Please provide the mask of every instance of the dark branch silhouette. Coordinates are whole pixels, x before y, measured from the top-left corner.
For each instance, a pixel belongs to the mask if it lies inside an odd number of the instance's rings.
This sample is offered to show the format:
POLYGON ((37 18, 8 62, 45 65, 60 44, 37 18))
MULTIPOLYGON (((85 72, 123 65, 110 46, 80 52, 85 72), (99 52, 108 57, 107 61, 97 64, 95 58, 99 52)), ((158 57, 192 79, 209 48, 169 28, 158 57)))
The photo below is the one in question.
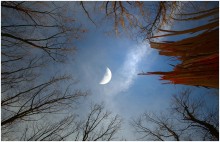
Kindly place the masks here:
MULTIPOLYGON (((17 2, 2 2, 3 15, 2 30, 1 35, 4 42, 3 47, 13 46, 19 48, 29 50, 33 50, 28 48, 34 47, 39 49, 43 51, 47 55, 55 61, 63 61, 65 57, 65 54, 75 49, 71 44, 70 39, 78 39, 80 34, 84 32, 79 25, 75 24, 75 20, 71 17, 66 15, 65 11, 66 5, 60 6, 59 7, 50 2, 46 4, 43 2, 31 2, 32 5, 26 2, 21 3, 17 2), (9 11, 15 15, 11 16, 3 11, 9 11), (9 20, 8 19, 13 18, 17 21, 16 24, 9 20)), ((2 52, 6 55, 5 51, 2 52)))
POLYGON ((52 122, 44 122, 43 124, 39 124, 35 122, 29 125, 29 127, 27 126, 20 139, 20 140, 33 141, 49 141, 72 140, 79 141, 77 140, 84 141, 95 141, 99 140, 106 141, 113 140, 115 135, 119 130, 121 125, 121 120, 118 115, 113 116, 111 113, 107 112, 104 111, 104 107, 102 105, 96 104, 92 106, 90 111, 87 116, 86 119, 77 119, 76 115, 73 115, 65 117, 61 120, 60 121, 51 123, 52 122))
POLYGON ((101 105, 94 104, 96 105, 92 106, 91 110, 87 118, 87 119, 83 125, 82 132, 83 130, 83 136, 82 140, 85 141, 95 141, 99 140, 106 141, 113 140, 113 136, 118 132, 121 126, 121 120, 118 115, 112 117, 110 112, 104 112, 104 107, 101 105))
POLYGON ((142 137, 139 139, 156 140, 162 140, 160 141, 169 140, 177 140, 175 141, 184 140, 219 140, 218 121, 218 108, 208 108, 205 104, 204 99, 201 98, 197 99, 190 97, 191 91, 189 90, 184 90, 177 95, 173 96, 173 98, 169 115, 158 115, 150 113, 144 113, 141 117, 137 119, 132 121, 131 124, 135 130, 142 137), (194 133, 197 136, 193 136, 194 133))
MULTIPOLYGON (((80 25, 75 23, 74 19, 65 13, 66 4, 59 6, 52 2, 14 2, 1 2, 2 14, 1 41, 2 45, 1 52, 2 56, 1 89, 1 110, 3 114, 1 119, 2 133, 2 140, 15 140, 12 138, 19 137, 19 133, 24 132, 19 139, 24 140, 28 140, 30 137, 30 132, 35 128, 30 128, 22 129, 17 132, 13 128, 22 128, 27 125, 37 122, 38 126, 42 124, 42 118, 57 114, 72 109, 78 99, 87 96, 87 92, 83 92, 77 89, 73 90, 74 83, 69 75, 54 75, 50 72, 46 73, 46 78, 42 70, 47 70, 47 66, 51 61, 63 62, 67 59, 67 55, 71 53, 75 50, 72 41, 78 39, 80 34, 85 31, 81 29, 80 25)), ((55 124, 44 125, 45 127, 44 131, 39 130, 38 134, 32 138, 29 140, 51 140, 53 138, 57 140, 62 140, 58 138, 59 132, 62 130, 73 121, 69 116, 64 119, 55 124), (38 136, 45 132, 42 136, 38 136)), ((68 131, 65 131, 66 135, 62 135, 63 140, 68 135, 68 131)))
POLYGON ((33 87, 28 89, 29 90, 21 91, 19 93, 12 96, 8 96, 2 99, 1 105, 3 110, 7 111, 11 109, 13 112, 6 115, 2 118, 1 124, 2 126, 10 124, 22 119, 32 119, 34 115, 38 114, 55 113, 68 108, 75 100, 81 96, 85 96, 86 94, 79 91, 72 93, 69 92, 69 87, 65 88, 67 89, 63 91, 53 88, 55 89, 49 87, 60 81, 62 81, 68 79, 68 78, 64 76, 57 78, 53 78, 47 82, 33 87), (16 108, 16 111, 12 109, 16 108))

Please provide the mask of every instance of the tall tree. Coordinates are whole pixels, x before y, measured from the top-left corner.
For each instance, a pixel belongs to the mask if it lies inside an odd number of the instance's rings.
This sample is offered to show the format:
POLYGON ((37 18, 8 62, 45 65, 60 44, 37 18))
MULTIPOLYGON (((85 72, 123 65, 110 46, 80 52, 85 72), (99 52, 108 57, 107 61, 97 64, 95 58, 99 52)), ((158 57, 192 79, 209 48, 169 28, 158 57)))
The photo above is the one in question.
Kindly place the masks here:
POLYGON ((200 97, 201 98, 194 98, 190 96, 191 92, 190 90, 185 90, 176 95, 174 95, 172 100, 171 105, 170 111, 166 112, 166 115, 164 114, 159 115, 152 113, 145 113, 137 119, 132 121, 131 124, 137 132, 141 135, 141 139, 154 140, 164 141, 165 140, 177 140, 175 141, 184 140, 217 140, 219 139, 218 108, 217 106, 213 107, 215 108, 209 107, 205 104, 204 98, 200 97), (169 112, 169 117, 167 114, 169 112))
POLYGON ((1 37, 2 45, 1 56, 2 54, 1 91, 1 105, 2 115, 1 119, 2 133, 2 139, 13 139, 17 132, 13 129, 21 126, 20 133, 24 125, 37 121, 42 122, 41 119, 45 116, 62 112, 62 113, 75 105, 74 104, 80 97, 88 95, 86 94, 88 93, 77 90, 73 90, 71 77, 67 75, 57 75, 50 78, 51 74, 47 73, 47 79, 41 70, 47 70, 47 66, 51 61, 60 62, 64 62, 67 58, 67 54, 71 54, 74 49, 72 41, 78 39, 81 33, 83 32, 79 24, 77 25, 73 18, 67 15, 65 10, 67 7, 66 3, 46 2, 5 2, 1 2, 2 13, 1 37))
MULTIPOLYGON (((2 27, 1 33, 3 44, 3 48, 2 55, 7 57, 13 57, 12 53, 7 55, 7 51, 15 49, 20 50, 27 50, 29 51, 34 50, 34 52, 42 52, 47 55, 51 58, 56 61, 62 61, 63 58, 65 58, 65 52, 69 52, 75 49, 72 44, 72 40, 78 39, 80 35, 84 30, 76 23, 74 18, 69 16, 65 10, 67 9, 67 3, 43 2, 1 2, 2 12, 2 27)), ((26 52, 24 55, 29 53, 26 52)))
POLYGON ((121 126, 121 119, 118 115, 112 116, 111 112, 105 111, 103 105, 100 105, 96 104, 90 108, 92 109, 91 110, 88 115, 86 121, 84 121, 82 129, 82 140, 85 141, 95 141, 99 140, 104 141, 109 141, 114 139, 114 135, 118 132, 121 126))
POLYGON ((94 104, 96 105, 93 105, 85 118, 81 118, 74 115, 67 116, 60 120, 61 121, 53 122, 48 122, 40 123, 40 124, 35 122, 30 124, 25 129, 25 130, 19 139, 21 140, 42 141, 56 141, 65 140, 86 141, 95 141, 100 140, 107 141, 112 140, 116 137, 115 136, 120 129, 121 125, 121 119, 118 115, 114 115, 109 112, 104 110, 104 106, 99 104, 94 104))
POLYGON ((113 1, 95 2, 95 4, 91 2, 82 2, 81 0, 80 5, 90 21, 96 25, 97 25, 97 18, 94 18, 93 13, 85 6, 90 5, 94 5, 94 9, 103 12, 103 19, 107 20, 108 22, 112 24, 113 30, 115 33, 117 35, 125 31, 126 34, 130 36, 138 36, 142 36, 141 37, 143 41, 143 36, 146 37, 150 37, 157 29, 157 28, 161 27, 165 24, 169 23, 171 19, 170 18, 180 7, 178 2, 151 2, 129 1, 113 1), (135 30, 137 30, 139 34, 137 34, 135 30))

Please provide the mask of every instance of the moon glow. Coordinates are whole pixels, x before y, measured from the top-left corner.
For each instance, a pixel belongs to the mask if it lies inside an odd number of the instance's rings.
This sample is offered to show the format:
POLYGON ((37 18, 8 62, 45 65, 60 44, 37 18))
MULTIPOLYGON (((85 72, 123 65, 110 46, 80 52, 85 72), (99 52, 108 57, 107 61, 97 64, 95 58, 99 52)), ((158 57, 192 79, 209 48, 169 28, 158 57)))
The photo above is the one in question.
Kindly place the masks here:
POLYGON ((101 85, 106 84, 109 82, 110 82, 111 78, 112 78, 112 74, 109 68, 107 66, 106 71, 102 79, 99 84, 103 84, 101 85))

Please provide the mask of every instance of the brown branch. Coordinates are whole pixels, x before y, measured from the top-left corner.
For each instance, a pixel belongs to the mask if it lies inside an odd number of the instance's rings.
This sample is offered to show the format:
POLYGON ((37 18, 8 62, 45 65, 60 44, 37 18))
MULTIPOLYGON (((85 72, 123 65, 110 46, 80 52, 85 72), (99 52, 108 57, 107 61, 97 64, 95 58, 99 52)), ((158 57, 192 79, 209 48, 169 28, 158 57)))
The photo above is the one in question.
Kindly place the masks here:
POLYGON ((81 5, 84 11, 91 22, 97 27, 97 26, 90 16, 88 12, 84 6, 83 1, 80 1, 80 5, 81 5))

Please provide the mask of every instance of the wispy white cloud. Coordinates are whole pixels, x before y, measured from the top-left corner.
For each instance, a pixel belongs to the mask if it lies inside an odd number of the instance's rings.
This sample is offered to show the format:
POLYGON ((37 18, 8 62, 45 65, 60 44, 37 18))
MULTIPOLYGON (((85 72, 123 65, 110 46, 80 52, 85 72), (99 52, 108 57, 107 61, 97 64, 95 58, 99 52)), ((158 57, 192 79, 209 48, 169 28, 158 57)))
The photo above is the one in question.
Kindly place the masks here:
POLYGON ((104 93, 107 95, 113 96, 119 94, 119 93, 127 90, 132 84, 140 71, 138 68, 138 65, 143 57, 145 57, 149 54, 150 54, 152 50, 147 42, 145 42, 135 47, 131 48, 126 57, 125 61, 122 65, 112 76, 113 76, 112 80, 109 84, 109 85, 104 88, 104 93))

